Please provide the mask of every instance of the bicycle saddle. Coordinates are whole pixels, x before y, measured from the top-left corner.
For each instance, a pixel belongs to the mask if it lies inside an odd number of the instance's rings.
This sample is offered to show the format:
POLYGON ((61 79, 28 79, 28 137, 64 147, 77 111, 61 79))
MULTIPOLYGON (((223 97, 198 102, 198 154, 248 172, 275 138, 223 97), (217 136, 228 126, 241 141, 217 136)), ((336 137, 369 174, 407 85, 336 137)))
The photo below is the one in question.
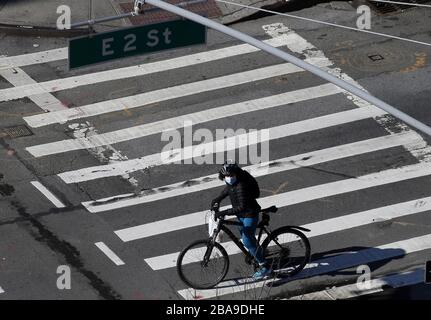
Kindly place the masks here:
POLYGON ((261 213, 275 212, 279 209, 274 205, 272 206, 261 210, 261 213))

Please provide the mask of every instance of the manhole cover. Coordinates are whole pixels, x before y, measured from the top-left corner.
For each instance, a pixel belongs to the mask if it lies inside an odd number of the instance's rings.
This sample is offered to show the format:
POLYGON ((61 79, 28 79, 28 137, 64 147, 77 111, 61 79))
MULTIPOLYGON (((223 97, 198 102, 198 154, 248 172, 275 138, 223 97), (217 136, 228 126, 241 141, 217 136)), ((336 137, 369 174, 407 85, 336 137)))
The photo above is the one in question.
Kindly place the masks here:
MULTIPOLYGON (((399 12, 408 9, 413 8, 416 6, 408 5, 397 4, 378 2, 377 2, 369 0, 366 2, 369 3, 372 9, 377 12, 381 14, 393 13, 394 12, 399 12)), ((431 0, 395 0, 393 1, 400 2, 401 2, 413 4, 424 4, 430 2, 431 2, 431 0)))
POLYGON ((17 126, 9 127, 1 129, 0 130, 0 136, 2 137, 6 137, 12 139, 27 136, 33 135, 33 133, 27 126, 23 125, 19 125, 17 126))
POLYGON ((379 54, 374 54, 376 55, 370 55, 368 56, 370 60, 371 59, 373 61, 383 60, 385 58, 379 54))

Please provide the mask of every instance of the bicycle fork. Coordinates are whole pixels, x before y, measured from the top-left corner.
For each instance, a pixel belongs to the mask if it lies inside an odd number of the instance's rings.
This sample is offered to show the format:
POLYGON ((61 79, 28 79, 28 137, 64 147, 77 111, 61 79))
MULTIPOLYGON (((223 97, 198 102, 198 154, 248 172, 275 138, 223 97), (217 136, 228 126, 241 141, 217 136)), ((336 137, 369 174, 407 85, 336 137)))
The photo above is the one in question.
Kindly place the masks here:
POLYGON ((212 236, 209 239, 206 251, 205 250, 204 258, 203 258, 201 263, 202 267, 207 267, 208 263, 210 259, 213 248, 214 248, 217 237, 221 229, 221 228, 220 224, 214 231, 212 236))
POLYGON ((205 252, 204 257, 201 263, 201 264, 203 267, 207 267, 212 251, 214 247, 214 240, 212 239, 210 239, 209 244, 208 242, 207 248, 205 252))

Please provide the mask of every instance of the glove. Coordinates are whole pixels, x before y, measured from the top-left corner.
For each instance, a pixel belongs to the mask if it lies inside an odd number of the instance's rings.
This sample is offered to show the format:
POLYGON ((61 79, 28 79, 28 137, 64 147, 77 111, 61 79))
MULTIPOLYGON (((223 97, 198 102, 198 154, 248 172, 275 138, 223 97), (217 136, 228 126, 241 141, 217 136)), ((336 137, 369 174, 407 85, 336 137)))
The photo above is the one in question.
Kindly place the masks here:
POLYGON ((218 211, 218 212, 216 211, 214 216, 215 216, 216 219, 220 219, 220 218, 225 216, 227 212, 226 210, 222 211, 218 211))
POLYGON ((218 210, 220 206, 221 205, 217 202, 214 201, 214 199, 211 203, 211 210, 214 211, 218 211, 218 210))

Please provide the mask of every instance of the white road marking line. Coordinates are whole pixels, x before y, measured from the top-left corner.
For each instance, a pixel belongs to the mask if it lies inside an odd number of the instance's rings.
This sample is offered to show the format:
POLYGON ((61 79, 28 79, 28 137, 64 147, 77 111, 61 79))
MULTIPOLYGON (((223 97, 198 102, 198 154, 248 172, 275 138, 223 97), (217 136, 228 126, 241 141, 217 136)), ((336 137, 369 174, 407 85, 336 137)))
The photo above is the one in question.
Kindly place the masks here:
POLYGON ((125 263, 108 247, 102 242, 98 242, 94 244, 108 257, 108 258, 118 266, 120 265, 124 265, 125 263))
MULTIPOLYGON (((258 201, 262 207, 267 207, 273 205, 283 207, 314 200, 369 188, 402 181, 416 178, 428 175, 431 175, 431 166, 426 163, 419 163, 394 169, 390 169, 353 178, 322 184, 261 198, 258 201)), ((144 224, 115 231, 121 240, 125 242, 175 231, 203 225, 205 214, 209 211, 205 210, 197 212, 144 224)), ((229 208, 231 206, 224 206, 222 210, 229 208)))
MULTIPOLYGON (((327 66, 322 66, 322 69, 335 76, 349 82, 367 92, 367 90, 351 77, 342 72, 340 68, 331 68, 334 64, 333 62, 326 58, 325 54, 320 50, 282 23, 273 23, 275 24, 265 25, 262 27, 269 36, 277 38, 282 34, 287 34, 291 41, 287 44, 287 48, 291 51, 302 55, 307 59, 313 57, 327 60, 327 66)), ((386 131, 392 134, 396 133, 400 129, 404 131, 410 129, 407 125, 391 116, 387 115, 384 117, 375 117, 376 122, 380 124, 386 131), (394 126, 394 118, 395 120, 396 126, 394 126)), ((431 148, 423 138, 416 132, 415 134, 422 139, 423 148, 419 149, 406 149, 421 162, 431 162, 431 148)), ((346 91, 344 93, 347 97, 350 100, 359 107, 371 106, 372 104, 360 98, 353 95, 346 91)))
MULTIPOLYGON (((408 132, 369 139, 301 154, 275 160, 265 163, 247 166, 243 168, 251 173, 255 177, 263 176, 335 160, 403 145, 416 145, 419 139, 416 134, 412 134, 410 130, 408 132)), ((217 174, 211 175, 197 178, 192 181, 183 181, 168 185, 139 194, 124 194, 93 201, 83 202, 82 204, 88 211, 93 213, 107 211, 169 198, 177 196, 205 190, 221 186, 217 174)))
POLYGON ((0 70, 10 69, 11 68, 22 67, 30 65, 39 64, 55 61, 67 59, 68 51, 68 47, 63 47, 65 48, 60 48, 51 50, 38 52, 34 53, 8 57, 0 57, 0 70))
POLYGON ((37 181, 32 181, 31 184, 36 188, 49 200, 58 208, 62 208, 67 207, 58 199, 44 186, 41 183, 37 181))
POLYGON ((37 145, 25 148, 29 153, 36 157, 40 157, 55 154, 88 148, 98 147, 108 144, 113 144, 143 137, 169 130, 177 129, 183 127, 186 121, 190 121, 195 125, 202 123, 255 111, 263 110, 284 105, 291 107, 293 103, 332 95, 342 92, 339 88, 331 84, 326 84, 313 87, 306 88, 266 97, 223 106, 202 111, 183 115, 154 122, 96 135, 89 137, 86 136, 78 139, 70 139, 37 145))
MULTIPOLYGON (((374 223, 381 221, 394 219, 431 210, 431 197, 428 197, 395 204, 342 216, 310 223, 302 226, 312 231, 306 233, 308 238, 310 238, 346 230, 374 223)), ((154 270, 158 270, 175 267, 179 252, 172 253, 145 259, 148 265, 154 270)), ((240 249, 231 241, 221 243, 229 255, 241 253, 240 249)), ((196 254, 205 248, 195 248, 196 254)), ((194 260, 187 263, 195 262, 194 260)))
MULTIPOLYGON (((51 112, 68 109, 63 103, 50 93, 42 93, 40 94, 36 94, 29 97, 35 104, 43 110, 51 112)), ((127 157, 122 156, 120 152, 108 144, 108 145, 100 147, 94 147, 88 146, 87 151, 103 163, 109 163, 121 160, 127 160, 127 157), (104 155, 111 153, 113 154, 108 158, 104 155)), ((0 70, 0 75, 2 76, 14 86, 19 86, 27 84, 37 84, 37 82, 30 77, 22 70, 18 68, 12 68, 14 69, 0 70)), ((97 135, 95 128, 91 126, 87 121, 85 124, 73 124, 68 127, 75 128, 72 133, 75 138, 81 138, 85 136, 90 136, 97 135)), ((137 185, 137 181, 127 174, 122 177, 135 186, 137 185)))
MULTIPOLYGON (((248 44, 242 44, 223 48, 206 51, 170 59, 127 67, 114 69, 60 79, 53 80, 32 84, 23 84, 19 87, 0 90, 0 101, 7 101, 21 98, 32 95, 53 92, 57 92, 63 90, 76 88, 82 86, 95 84, 103 82, 118 80, 147 75, 151 74, 195 65, 254 52, 261 50, 248 44)), ((284 34, 264 41, 270 45, 277 47, 288 44, 290 39, 288 36, 284 34)))
POLYGON ((250 145, 303 133, 360 120, 365 119, 377 114, 382 114, 381 110, 374 108, 361 108, 341 112, 283 125, 260 130, 258 132, 259 141, 256 141, 256 134, 252 132, 243 134, 235 135, 231 137, 184 148, 167 151, 108 165, 90 167, 61 173, 57 175, 66 183, 75 183, 108 177, 121 175, 144 169, 153 166, 157 166, 182 160, 189 159, 199 151, 198 157, 222 151, 234 150, 244 145, 235 141, 251 141, 250 145))
MULTIPOLYGON (((100 146, 96 146, 88 145, 85 149, 97 159, 98 159, 100 163, 115 163, 120 161, 124 161, 128 160, 127 156, 122 155, 120 151, 116 149, 109 144, 100 146)), ((74 123, 69 125, 69 127, 73 132, 73 136, 77 139, 83 139, 95 136, 98 136, 97 130, 88 121, 84 123, 74 123)), ((127 173, 121 176, 126 180, 135 187, 138 185, 138 181, 127 173)))
POLYGON ((4 293, 5 292, 1 286, 0 289, 0 294, 4 293))
MULTIPOLYGON (((87 105, 66 110, 36 115, 23 118, 32 127, 39 127, 57 123, 64 123, 68 121, 119 111, 141 107, 152 104, 200 93, 239 85, 297 72, 302 72, 303 70, 289 63, 281 64, 233 74, 205 80, 170 87, 143 93, 137 95, 110 100, 87 105)), ((320 64, 319 58, 313 63, 320 64)))
MULTIPOLYGON (((343 254, 318 260, 311 263, 299 274, 290 278, 289 281, 327 274, 328 273, 353 267, 360 265, 393 258, 424 250, 431 248, 431 235, 425 235, 366 249, 361 250, 355 253, 343 254)), ((277 280, 260 281, 258 282, 254 281, 250 278, 246 278, 234 281, 232 280, 220 283, 215 289, 204 290, 184 289, 177 292, 186 299, 206 299, 255 289, 267 285, 271 286, 271 282, 277 283, 277 280)))
MULTIPOLYGON (((34 95, 29 96, 30 101, 31 100, 44 111, 55 112, 53 111, 67 110, 68 108, 60 101, 49 93, 42 94, 34 95)), ((37 84, 37 82, 27 75, 24 71, 19 68, 13 68, 15 69, 0 70, 0 75, 13 85, 18 86, 25 84, 37 84)))
POLYGON ((424 278, 424 269, 415 269, 417 270, 388 275, 379 277, 379 278, 369 280, 362 282, 360 288, 356 283, 338 287, 334 287, 329 289, 305 294, 285 299, 288 300, 334 300, 351 298, 385 291, 381 288, 388 286, 392 288, 398 288, 422 283, 424 278))

